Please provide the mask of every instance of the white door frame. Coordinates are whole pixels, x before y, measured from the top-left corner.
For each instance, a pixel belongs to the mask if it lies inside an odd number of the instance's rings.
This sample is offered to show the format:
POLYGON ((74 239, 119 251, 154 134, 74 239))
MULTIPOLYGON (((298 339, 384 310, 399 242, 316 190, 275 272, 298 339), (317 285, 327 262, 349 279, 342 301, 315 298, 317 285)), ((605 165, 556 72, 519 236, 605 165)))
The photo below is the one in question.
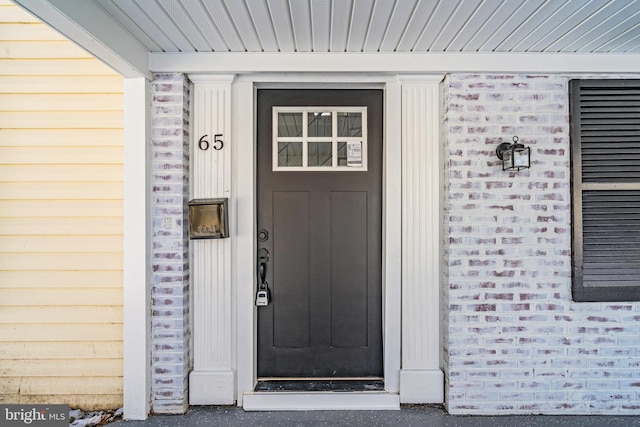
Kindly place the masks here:
POLYGON ((390 409, 399 407, 401 351, 401 292, 402 270, 401 249, 402 192, 401 123, 401 87, 395 76, 352 74, 341 75, 333 74, 318 75, 317 74, 241 75, 233 84, 233 123, 236 143, 232 146, 234 195, 235 204, 231 213, 236 221, 235 245, 231 248, 234 255, 232 280, 236 305, 236 322, 234 334, 236 338, 236 364, 237 404, 248 409, 255 404, 255 396, 252 392, 257 378, 256 360, 257 350, 255 294, 256 274, 255 270, 257 245, 256 216, 256 113, 256 89, 261 88, 311 88, 324 89, 347 88, 375 88, 384 90, 383 218, 383 345, 385 396, 371 394, 371 398, 353 393, 353 404, 349 405, 344 396, 339 397, 340 402, 319 398, 317 394, 310 399, 300 395, 289 395, 288 402, 283 403, 271 400, 268 404, 270 409, 320 409, 355 408, 390 409))

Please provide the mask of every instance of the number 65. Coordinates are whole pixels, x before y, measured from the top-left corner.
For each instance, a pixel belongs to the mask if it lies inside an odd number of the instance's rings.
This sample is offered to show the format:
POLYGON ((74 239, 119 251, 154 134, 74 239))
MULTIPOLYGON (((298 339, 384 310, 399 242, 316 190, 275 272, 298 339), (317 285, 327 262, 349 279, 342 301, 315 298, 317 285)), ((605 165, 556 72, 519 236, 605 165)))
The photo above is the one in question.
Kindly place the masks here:
MULTIPOLYGON (((214 137, 214 141, 215 145, 213 145, 214 150, 220 150, 223 148, 224 144, 223 139, 222 141, 223 134, 215 134, 214 137)), ((202 150, 205 151, 209 149, 210 145, 209 140, 208 142, 205 138, 209 135, 204 135, 199 139, 198 143, 198 147, 202 150)))

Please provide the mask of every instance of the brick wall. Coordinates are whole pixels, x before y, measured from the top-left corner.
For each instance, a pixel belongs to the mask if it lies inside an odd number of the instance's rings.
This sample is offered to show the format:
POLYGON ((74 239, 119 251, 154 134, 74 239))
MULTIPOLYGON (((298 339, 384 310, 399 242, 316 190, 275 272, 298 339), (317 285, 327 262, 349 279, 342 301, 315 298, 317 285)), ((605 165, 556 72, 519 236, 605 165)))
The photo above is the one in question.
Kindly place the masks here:
POLYGON ((640 341, 638 334, 640 303, 573 303, 571 292, 571 218, 568 101, 568 77, 556 75, 449 75, 444 84, 445 213, 444 302, 446 397, 448 410, 453 414, 564 413, 640 414, 640 341), (531 147, 532 168, 518 172, 503 172, 494 151, 499 142, 510 141, 514 134, 531 147))
POLYGON ((153 280, 152 295, 152 410, 156 413, 184 413, 187 408, 187 381, 190 368, 189 283, 187 208, 189 189, 189 85, 182 74, 160 74, 155 76, 152 86, 152 159, 153 244, 152 255, 153 280))
MULTIPOLYGON (((447 408, 453 414, 574 413, 640 414, 640 303, 573 303, 571 297, 569 136, 567 75, 455 75, 447 76, 444 86, 444 226, 445 238, 443 302, 444 356, 447 408), (514 134, 532 148, 532 169, 516 172, 503 172, 494 150, 501 141, 510 141, 514 134)), ((188 84, 182 74, 160 74, 153 81, 152 128, 153 178, 153 305, 152 406, 155 413, 181 413, 187 409, 187 380, 190 369, 189 276, 186 202, 189 194, 189 99, 188 84)))

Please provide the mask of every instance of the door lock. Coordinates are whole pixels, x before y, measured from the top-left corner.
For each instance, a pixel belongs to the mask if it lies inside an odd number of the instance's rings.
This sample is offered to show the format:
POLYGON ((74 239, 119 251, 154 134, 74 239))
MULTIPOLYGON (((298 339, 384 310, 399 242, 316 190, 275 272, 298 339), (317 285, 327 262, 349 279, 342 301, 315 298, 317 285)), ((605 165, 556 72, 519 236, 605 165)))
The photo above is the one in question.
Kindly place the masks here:
POLYGON ((269 253, 267 249, 261 248, 258 252, 258 281, 256 297, 255 304, 257 306, 267 306, 270 302, 270 293, 269 286, 266 280, 267 263, 269 259, 269 253))
POLYGON ((262 290, 259 289, 256 294, 256 300, 255 302, 256 306, 266 306, 269 304, 270 300, 270 293, 268 289, 269 288, 262 290))

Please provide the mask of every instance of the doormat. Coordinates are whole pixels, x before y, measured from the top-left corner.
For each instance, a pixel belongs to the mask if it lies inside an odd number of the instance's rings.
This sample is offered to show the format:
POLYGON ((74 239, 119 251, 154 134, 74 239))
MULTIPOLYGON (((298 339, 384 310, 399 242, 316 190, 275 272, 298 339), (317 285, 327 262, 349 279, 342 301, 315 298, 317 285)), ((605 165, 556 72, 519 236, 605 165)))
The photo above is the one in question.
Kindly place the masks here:
POLYGON ((384 391, 384 381, 379 379, 371 380, 355 380, 347 379, 343 380, 329 379, 309 380, 311 379, 297 380, 293 379, 273 380, 259 380, 255 388, 255 392, 325 392, 329 391, 338 392, 377 392, 384 391))

